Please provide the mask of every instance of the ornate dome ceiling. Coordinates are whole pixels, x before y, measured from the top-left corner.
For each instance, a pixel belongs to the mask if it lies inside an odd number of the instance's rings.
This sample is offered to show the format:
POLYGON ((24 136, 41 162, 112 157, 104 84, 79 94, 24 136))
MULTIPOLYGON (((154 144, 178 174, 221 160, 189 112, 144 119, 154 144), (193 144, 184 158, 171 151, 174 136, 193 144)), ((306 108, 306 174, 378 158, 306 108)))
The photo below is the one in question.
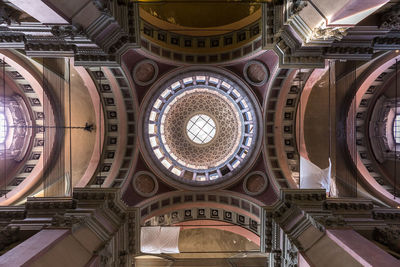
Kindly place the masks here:
POLYGON ((208 185, 225 184, 233 181, 232 177, 240 174, 244 169, 249 167, 248 163, 253 158, 258 146, 259 126, 260 113, 256 101, 243 83, 235 79, 230 79, 219 71, 215 73, 201 70, 189 71, 176 77, 172 75, 158 82, 148 94, 144 113, 146 115, 142 122, 142 143, 150 165, 155 166, 160 175, 166 177, 167 181, 179 186, 208 185))
POLYGON ((172 101, 161 119, 161 137, 167 151, 170 150, 171 157, 179 163, 187 168, 207 170, 216 167, 227 160, 235 151, 242 137, 243 125, 240 119, 238 111, 235 106, 219 93, 207 88, 198 88, 194 87, 183 92, 172 101), (211 134, 203 130, 209 130, 200 127, 208 127, 211 134), (162 123, 164 119, 166 123, 162 123))
POLYGON ((168 24, 185 27, 198 28, 218 27, 226 25, 231 25, 240 21, 253 14, 260 9, 261 4, 254 2, 247 2, 243 3, 237 2, 223 2, 204 0, 194 2, 192 1, 178 1, 168 0, 160 4, 153 1, 142 1, 140 6, 142 10, 142 18, 144 12, 168 24))

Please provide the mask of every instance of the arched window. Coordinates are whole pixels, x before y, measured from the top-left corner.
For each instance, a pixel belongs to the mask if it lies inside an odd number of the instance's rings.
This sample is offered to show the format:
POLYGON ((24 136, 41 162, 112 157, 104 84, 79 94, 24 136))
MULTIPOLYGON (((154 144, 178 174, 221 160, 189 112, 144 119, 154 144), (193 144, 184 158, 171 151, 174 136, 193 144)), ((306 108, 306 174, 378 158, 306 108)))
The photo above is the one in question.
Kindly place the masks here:
POLYGON ((8 126, 6 118, 3 112, 0 112, 0 144, 3 144, 5 141, 7 134, 8 130, 8 126))
POLYGON ((393 128, 393 133, 395 141, 398 144, 400 144, 400 114, 397 114, 394 121, 393 128))

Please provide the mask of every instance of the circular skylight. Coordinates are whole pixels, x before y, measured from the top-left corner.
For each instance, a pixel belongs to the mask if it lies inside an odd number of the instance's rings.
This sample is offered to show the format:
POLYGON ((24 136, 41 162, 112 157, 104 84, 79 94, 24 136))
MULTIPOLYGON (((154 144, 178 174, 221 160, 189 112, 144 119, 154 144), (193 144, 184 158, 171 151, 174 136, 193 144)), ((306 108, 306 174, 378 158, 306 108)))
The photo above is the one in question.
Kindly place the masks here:
POLYGON ((191 117, 186 126, 186 129, 188 137, 194 142, 198 144, 204 144, 208 143, 214 138, 216 131, 216 125, 213 119, 207 115, 203 114, 198 114, 191 117))
POLYGON ((5 117, 4 113, 0 113, 0 144, 3 144, 7 135, 8 128, 7 121, 5 117))

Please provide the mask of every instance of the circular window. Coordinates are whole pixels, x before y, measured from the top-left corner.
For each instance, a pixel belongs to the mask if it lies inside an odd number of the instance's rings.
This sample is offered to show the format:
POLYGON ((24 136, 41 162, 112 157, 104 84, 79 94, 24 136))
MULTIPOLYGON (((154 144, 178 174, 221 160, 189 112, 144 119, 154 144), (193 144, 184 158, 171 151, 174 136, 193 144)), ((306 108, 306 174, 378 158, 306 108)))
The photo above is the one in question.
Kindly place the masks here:
POLYGON ((171 78, 162 78, 147 95, 143 106, 145 115, 140 123, 141 127, 142 146, 146 160, 150 160, 149 165, 153 166, 158 175, 174 185, 213 185, 227 181, 233 176, 237 177, 249 167, 247 163, 255 158, 255 146, 259 147, 261 130, 258 126, 261 115, 253 95, 245 90, 245 84, 237 79, 233 80, 217 72, 213 73, 205 70, 187 72, 171 78))
POLYGON ((197 114, 190 118, 186 126, 186 128, 187 134, 190 139, 191 140, 197 144, 206 144, 210 142, 214 137, 216 133, 216 126, 215 122, 212 118, 207 115, 203 114, 197 114))

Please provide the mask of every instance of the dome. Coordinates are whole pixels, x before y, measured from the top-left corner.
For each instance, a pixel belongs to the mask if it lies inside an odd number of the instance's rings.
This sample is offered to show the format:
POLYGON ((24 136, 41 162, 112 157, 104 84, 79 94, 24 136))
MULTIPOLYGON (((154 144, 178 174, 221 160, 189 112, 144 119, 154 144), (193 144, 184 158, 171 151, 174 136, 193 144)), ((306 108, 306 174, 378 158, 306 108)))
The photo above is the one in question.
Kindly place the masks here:
MULTIPOLYGON (((141 1, 140 6, 142 10, 141 15, 148 18, 144 12, 159 20, 172 25, 176 25, 184 27, 197 28, 204 28, 231 25, 240 21, 256 13, 261 7, 260 3, 254 2, 237 2, 229 3, 221 2, 199 1, 177 1, 167 0, 161 5, 152 1, 141 1)), ((239 24, 243 26, 243 22, 239 24)))
POLYGON ((152 97, 146 101, 145 118, 142 123, 142 131, 143 143, 151 164, 169 182, 186 186, 203 186, 229 183, 235 177, 240 175, 241 171, 249 166, 248 162, 254 158, 259 132, 258 121, 260 116, 256 101, 249 90, 243 83, 237 80, 230 75, 223 75, 219 72, 199 71, 190 71, 157 83, 147 97, 152 97))

